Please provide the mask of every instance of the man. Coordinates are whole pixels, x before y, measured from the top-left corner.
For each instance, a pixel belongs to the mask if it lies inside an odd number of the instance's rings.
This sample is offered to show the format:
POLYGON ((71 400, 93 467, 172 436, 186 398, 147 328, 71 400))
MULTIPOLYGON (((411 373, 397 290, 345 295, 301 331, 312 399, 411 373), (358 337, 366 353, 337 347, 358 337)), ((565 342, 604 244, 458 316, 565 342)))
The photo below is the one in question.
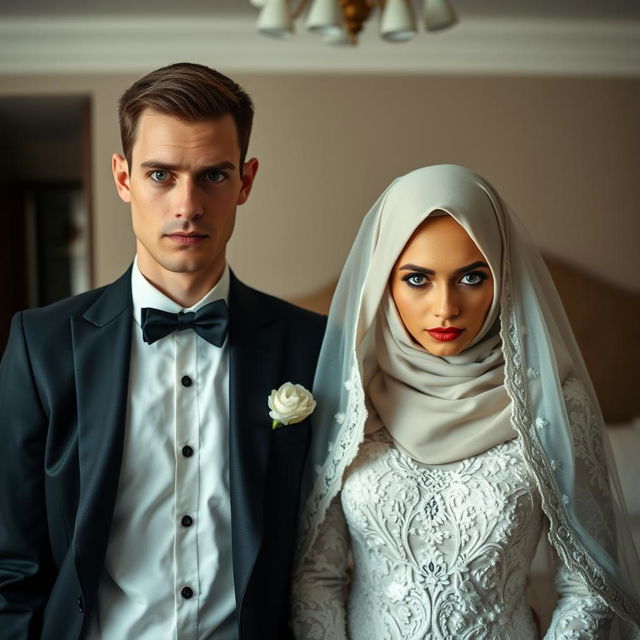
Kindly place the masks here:
POLYGON ((263 639, 288 637, 288 595, 302 472, 310 435, 308 421, 273 429, 266 397, 286 380, 310 388, 324 325, 324 319, 244 286, 228 269, 224 252, 234 226, 236 207, 248 199, 258 167, 257 159, 246 159, 253 114, 252 101, 234 81, 202 65, 176 64, 150 73, 125 92, 119 105, 123 155, 113 155, 113 174, 120 199, 130 204, 137 257, 131 268, 115 283, 43 308, 17 313, 0 369, 0 638, 91 639, 263 639))

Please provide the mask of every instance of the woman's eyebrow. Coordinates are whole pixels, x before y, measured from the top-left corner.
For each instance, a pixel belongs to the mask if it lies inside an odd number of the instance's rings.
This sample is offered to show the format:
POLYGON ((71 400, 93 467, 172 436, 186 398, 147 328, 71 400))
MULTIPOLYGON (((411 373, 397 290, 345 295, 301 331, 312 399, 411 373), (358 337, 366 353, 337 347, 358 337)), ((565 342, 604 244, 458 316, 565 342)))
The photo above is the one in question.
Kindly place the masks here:
POLYGON ((411 271, 420 273, 424 275, 435 275, 435 271, 409 263, 408 263, 398 268, 401 271, 411 271))
POLYGON ((485 268, 489 269, 489 265, 483 261, 477 261, 475 262, 460 268, 455 272, 459 273, 463 273, 479 268, 485 268))
MULTIPOLYGON (((423 274, 424 275, 435 275, 435 271, 427 268, 410 263, 408 263, 398 268, 399 271, 410 271, 423 274)), ((464 266, 456 270, 456 274, 465 273, 472 270, 483 267, 489 269, 489 267, 487 263, 483 261, 477 261, 475 262, 464 266)))

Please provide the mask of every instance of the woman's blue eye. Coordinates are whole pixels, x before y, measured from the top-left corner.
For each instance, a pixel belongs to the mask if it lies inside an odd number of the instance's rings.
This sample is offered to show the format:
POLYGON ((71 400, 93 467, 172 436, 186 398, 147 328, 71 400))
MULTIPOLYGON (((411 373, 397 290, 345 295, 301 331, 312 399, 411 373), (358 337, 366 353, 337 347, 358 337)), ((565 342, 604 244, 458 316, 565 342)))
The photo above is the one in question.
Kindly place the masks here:
POLYGON ((155 170, 151 172, 150 176, 154 181, 159 182, 163 182, 167 180, 168 176, 168 172, 164 170, 155 170))
POLYGON ((477 286, 487 279, 487 275, 481 272, 473 271, 475 272, 470 272, 463 275, 460 281, 464 284, 473 286, 477 286))
POLYGON ((410 286, 415 287, 420 287, 426 284, 427 280, 425 274, 414 273, 406 276, 402 279, 410 286))

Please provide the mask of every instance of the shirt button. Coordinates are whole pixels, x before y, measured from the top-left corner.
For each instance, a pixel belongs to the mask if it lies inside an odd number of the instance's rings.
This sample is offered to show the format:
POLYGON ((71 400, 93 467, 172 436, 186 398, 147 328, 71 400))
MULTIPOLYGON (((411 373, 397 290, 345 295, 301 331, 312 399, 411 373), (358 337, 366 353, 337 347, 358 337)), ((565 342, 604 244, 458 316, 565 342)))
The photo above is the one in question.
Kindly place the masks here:
POLYGON ((193 455, 194 451, 192 447, 188 445, 185 445, 182 449, 182 455, 187 458, 191 457, 193 455))
POLYGON ((189 587, 183 587, 181 591, 181 594, 184 599, 190 599, 194 595, 193 590, 189 587))
POLYGON ((77 607, 80 613, 83 613, 84 611, 84 602, 82 596, 81 596, 77 598, 77 607))
POLYGON ((184 515, 181 520, 181 524, 185 527, 189 527, 192 525, 193 521, 192 517, 188 516, 190 515, 184 515))
POLYGON ((186 375, 181 378, 181 382, 184 387, 190 387, 192 384, 192 379, 188 376, 186 375))

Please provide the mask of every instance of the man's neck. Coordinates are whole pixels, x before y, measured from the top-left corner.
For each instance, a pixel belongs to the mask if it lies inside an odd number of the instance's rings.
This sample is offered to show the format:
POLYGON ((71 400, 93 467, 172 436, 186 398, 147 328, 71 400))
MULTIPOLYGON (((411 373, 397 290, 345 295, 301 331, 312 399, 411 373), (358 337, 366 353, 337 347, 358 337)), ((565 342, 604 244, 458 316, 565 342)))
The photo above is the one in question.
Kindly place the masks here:
POLYGON ((225 263, 213 274, 200 272, 192 273, 180 273, 163 270, 162 277, 155 273, 149 273, 138 261, 138 268, 147 281, 166 296, 184 308, 192 307, 208 293, 220 279, 227 263, 225 263))

